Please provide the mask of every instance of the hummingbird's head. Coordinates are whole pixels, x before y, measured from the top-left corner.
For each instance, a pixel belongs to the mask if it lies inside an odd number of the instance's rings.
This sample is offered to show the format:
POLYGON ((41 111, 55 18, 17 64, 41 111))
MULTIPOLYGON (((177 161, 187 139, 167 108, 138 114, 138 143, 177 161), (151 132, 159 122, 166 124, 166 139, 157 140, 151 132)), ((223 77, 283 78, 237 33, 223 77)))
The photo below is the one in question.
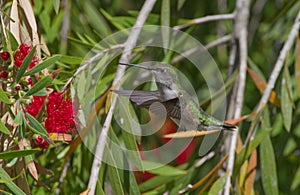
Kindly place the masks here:
POLYGON ((161 64, 157 66, 141 65, 137 64, 119 63, 122 65, 132 66, 148 70, 152 72, 155 78, 157 86, 159 91, 161 91, 161 96, 167 96, 169 97, 165 99, 170 99, 179 97, 179 93, 178 84, 179 83, 176 71, 173 66, 166 64, 161 64))

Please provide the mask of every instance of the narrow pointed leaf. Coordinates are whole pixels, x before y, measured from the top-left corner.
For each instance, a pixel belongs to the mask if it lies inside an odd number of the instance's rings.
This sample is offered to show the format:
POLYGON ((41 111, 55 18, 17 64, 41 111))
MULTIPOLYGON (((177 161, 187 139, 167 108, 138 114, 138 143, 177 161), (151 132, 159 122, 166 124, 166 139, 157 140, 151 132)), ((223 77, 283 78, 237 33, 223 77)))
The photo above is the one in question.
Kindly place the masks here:
POLYGON ((142 161, 144 169, 151 173, 159 175, 169 176, 173 176, 186 174, 186 171, 184 171, 180 169, 167 165, 162 164, 154 162, 146 161, 142 161))
POLYGON ((26 117, 28 118, 30 125, 36 130, 36 134, 37 133, 44 137, 48 137, 48 134, 46 130, 33 116, 28 113, 26 113, 26 117))
MULTIPOLYGON (((266 88, 267 84, 266 81, 257 74, 256 73, 255 71, 249 68, 247 68, 247 70, 254 83, 259 90, 259 91, 263 93, 266 88)), ((269 101, 273 104, 279 107, 280 105, 280 101, 275 91, 273 90, 272 89, 269 99, 269 101)))
POLYGON ((4 133, 8 135, 10 135, 10 132, 7 128, 3 123, 1 119, 0 120, 0 132, 4 133))
POLYGON ((300 184, 300 165, 297 169, 297 170, 291 185, 291 190, 294 191, 300 184))
POLYGON ((177 10, 180 10, 184 4, 186 0, 178 0, 177 5, 177 10))
MULTIPOLYGON (((161 13, 161 25, 164 26, 169 27, 170 25, 170 0, 162 0, 161 13)), ((169 45, 170 33, 169 28, 162 28, 162 32, 161 30, 162 36, 162 40, 165 54, 167 53, 167 49, 169 45)))
POLYGON ((214 195, 219 193, 225 185, 227 177, 228 177, 229 173, 227 173, 221 177, 213 184, 208 193, 208 195, 214 195))
POLYGON ((260 145, 259 149, 260 153, 260 158, 261 174, 263 187, 265 194, 267 194, 278 195, 279 193, 278 189, 277 174, 275 157, 273 148, 271 140, 269 136, 266 136, 265 138, 260 145))
POLYGON ((34 67, 32 68, 23 75, 25 76, 31 75, 38 72, 39 72, 55 63, 57 61, 61 58, 61 55, 55 55, 45 60, 34 67))
POLYGON ((7 95, 6 94, 3 90, 4 89, 0 88, 0 101, 6 104, 11 104, 11 102, 7 95))
MULTIPOLYGON (((3 184, 14 194, 22 195, 26 195, 25 192, 22 191, 14 182, 10 181, 6 183, 3 184)), ((12 178, 7 174, 7 173, 1 166, 0 169, 0 178, 3 179, 8 179, 8 180, 12 178)))
POLYGON ((29 96, 34 94, 38 92, 50 84, 52 80, 49 76, 47 76, 43 78, 39 81, 30 89, 28 91, 25 95, 25 96, 29 96))
POLYGON ((0 153, 0 159, 9 159, 21 157, 33 154, 41 150, 37 149, 29 149, 27 150, 22 150, 12 151, 8 151, 0 153))
POLYGON ((297 41, 297 49, 295 63, 295 80, 296 78, 295 86, 295 90, 299 98, 300 96, 300 40, 298 36, 297 41))
POLYGON ((245 194, 252 194, 252 193, 254 189, 254 182, 256 173, 257 161, 257 150, 255 149, 252 153, 250 157, 249 162, 247 173, 247 177, 245 183, 245 194))
POLYGON ((31 61, 34 55, 36 50, 36 46, 34 46, 30 52, 25 58, 23 61, 23 62, 20 67, 17 73, 16 79, 16 83, 18 83, 20 81, 26 70, 30 64, 31 61))
POLYGON ((291 92, 291 81, 288 70, 286 65, 285 64, 284 71, 284 72, 281 85, 282 85, 281 88, 281 108, 283 119, 284 125, 287 131, 289 132, 291 127, 292 121, 292 108, 293 104, 291 92))

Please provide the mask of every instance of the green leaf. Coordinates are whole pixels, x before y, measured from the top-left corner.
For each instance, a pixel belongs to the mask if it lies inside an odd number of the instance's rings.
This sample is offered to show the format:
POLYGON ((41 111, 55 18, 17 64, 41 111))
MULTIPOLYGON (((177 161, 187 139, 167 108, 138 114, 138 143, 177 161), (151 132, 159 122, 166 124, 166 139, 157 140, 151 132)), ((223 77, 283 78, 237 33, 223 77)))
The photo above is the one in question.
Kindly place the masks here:
POLYGON ((60 0, 53 0, 53 4, 56 15, 58 13, 60 5, 60 0))
POLYGON ((300 182, 300 166, 298 166, 296 173, 292 182, 291 189, 291 191, 293 191, 299 186, 300 182))
POLYGON ((184 4, 186 0, 178 0, 177 5, 177 10, 180 10, 184 4))
POLYGON ((257 133, 254 139, 246 146, 242 148, 242 149, 236 156, 235 164, 233 172, 233 178, 235 178, 240 168, 245 161, 247 159, 248 159, 251 154, 255 148, 257 148, 259 144, 263 141, 266 136, 270 134, 271 130, 271 128, 265 129, 260 128, 257 133))
POLYGON ((52 80, 49 76, 47 76, 43 78, 39 81, 30 89, 28 91, 25 95, 25 96, 29 96, 34 94, 38 92, 50 84, 52 80))
POLYGON ((10 135, 10 132, 4 124, 3 125, 1 118, 0 121, 0 132, 4 133, 8 135, 10 135))
POLYGON ((281 102, 281 108, 283 119, 284 125, 287 131, 290 132, 290 130, 292 122, 292 109, 293 103, 291 85, 291 81, 289 73, 287 67, 287 65, 285 65, 284 70, 284 72, 281 85, 281 98, 282 98, 280 102, 281 102))
POLYGON ((24 76, 32 75, 33 74, 39 72, 53 64, 61 58, 61 55, 55 55, 45 60, 34 67, 25 73, 24 76))
POLYGON ((169 176, 174 176, 187 174, 185 173, 187 172, 180 169, 167 165, 155 162, 146 161, 142 161, 142 162, 144 169, 145 170, 151 173, 158 175, 169 176))
POLYGON ((68 64, 81 64, 83 60, 83 58, 78 56, 79 57, 75 56, 72 56, 62 55, 60 61, 60 62, 68 64))
POLYGON ((114 194, 125 194, 123 189, 119 172, 116 165, 115 160, 107 144, 105 146, 107 157, 109 158, 109 162, 113 164, 109 165, 107 165, 108 170, 108 174, 111 185, 114 192, 114 194))
POLYGON ((299 75, 300 71, 300 40, 298 36, 297 38, 297 48, 295 63, 295 81, 296 79, 295 85, 295 89, 296 93, 298 96, 299 98, 300 96, 300 73, 299 75))
POLYGON ((26 113, 26 115, 28 119, 30 124, 36 131, 35 133, 37 133, 44 137, 48 137, 48 134, 46 130, 33 116, 28 113, 26 113))
POLYGON ((170 31, 168 27, 170 26, 170 0, 162 0, 161 15, 161 25, 163 26, 162 29, 161 34, 162 32, 162 40, 165 54, 168 52, 167 48, 169 48, 170 37, 170 31))
POLYGON ((18 112, 14 120, 14 123, 19 125, 23 123, 24 119, 24 115, 23 112, 18 112))
POLYGON ((11 102, 9 98, 8 98, 6 94, 3 90, 1 86, 0 91, 0 101, 6 104, 11 104, 11 102))
POLYGON ((25 58, 23 61, 23 62, 20 67, 17 73, 16 79, 16 83, 20 83, 19 82, 24 74, 26 70, 30 64, 31 61, 34 55, 36 50, 36 46, 34 46, 30 52, 25 58))
POLYGON ((12 151, 8 151, 0 153, 0 159, 9 159, 22 157, 33 154, 41 150, 37 149, 29 149, 27 150, 22 150, 12 151))
POLYGON ((11 45, 11 49, 14 51, 18 49, 18 45, 19 45, 16 39, 12 33, 8 30, 7 30, 9 37, 11 45))
POLYGON ((208 195, 213 195, 217 194, 222 190, 225 185, 227 177, 228 177, 229 173, 226 173, 215 182, 214 183, 210 189, 208 193, 208 195))
MULTIPOLYGON (((23 192, 14 182, 10 181, 6 183, 3 184, 11 191, 11 192, 17 195, 25 195, 27 194, 23 192)), ((8 180, 12 178, 7 174, 7 173, 1 166, 0 169, 0 178, 3 179, 8 179, 8 180)))
POLYGON ((263 187, 265 194, 270 194, 275 195, 279 194, 278 188, 277 175, 276 164, 274 152, 271 140, 269 136, 267 136, 262 142, 260 145, 259 150, 260 154, 260 158, 261 174, 263 187))
POLYGON ((139 185, 140 191, 147 191, 151 189, 153 189, 161 185, 169 182, 173 180, 174 178, 172 177, 159 175, 157 176, 156 176, 150 179, 139 185))

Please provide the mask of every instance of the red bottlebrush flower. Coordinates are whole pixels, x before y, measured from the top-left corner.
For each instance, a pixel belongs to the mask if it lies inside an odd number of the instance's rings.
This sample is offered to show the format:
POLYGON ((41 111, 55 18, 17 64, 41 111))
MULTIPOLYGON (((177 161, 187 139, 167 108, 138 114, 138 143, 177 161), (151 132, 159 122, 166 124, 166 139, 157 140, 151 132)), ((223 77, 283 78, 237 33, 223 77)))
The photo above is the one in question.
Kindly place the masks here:
POLYGON ((63 93, 59 92, 54 92, 49 95, 47 106, 47 114, 48 116, 45 122, 45 126, 47 131, 50 133, 69 133, 69 132, 73 133, 75 132, 75 128, 77 124, 74 118, 75 117, 75 113, 73 107, 72 100, 64 99, 64 97, 63 93))
POLYGON ((35 142, 36 142, 38 147, 42 149, 47 149, 49 147, 49 143, 39 135, 37 137, 36 135, 35 142))
POLYGON ((33 96, 33 100, 30 105, 26 107, 26 112, 30 114, 35 117, 37 116, 40 110, 44 104, 44 99, 45 101, 46 96, 33 96))
POLYGON ((2 59, 3 60, 5 61, 9 59, 10 57, 10 56, 9 52, 2 52, 0 56, 2 59))
POLYGON ((10 74, 6 71, 2 71, 0 74, 0 78, 4 78, 4 79, 8 78, 8 74, 10 74))
POLYGON ((32 78, 28 78, 27 80, 30 85, 33 85, 33 82, 32 78))
MULTIPOLYGON (((29 54, 32 48, 32 47, 26 44, 22 44, 18 47, 20 48, 15 52, 14 57, 14 64, 18 67, 20 67, 22 64, 27 55, 29 54)), ((36 65, 38 63, 39 59, 38 60, 37 56, 34 56, 31 61, 28 67, 28 69, 30 69, 36 65)))

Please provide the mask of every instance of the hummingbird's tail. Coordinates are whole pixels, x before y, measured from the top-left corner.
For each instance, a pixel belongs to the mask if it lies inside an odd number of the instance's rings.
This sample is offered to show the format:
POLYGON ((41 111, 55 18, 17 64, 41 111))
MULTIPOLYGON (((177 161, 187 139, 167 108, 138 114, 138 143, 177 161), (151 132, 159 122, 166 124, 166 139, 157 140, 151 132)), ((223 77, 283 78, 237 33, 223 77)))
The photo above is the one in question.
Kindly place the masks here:
POLYGON ((231 124, 225 123, 222 125, 223 130, 237 131, 235 130, 237 130, 237 126, 231 124))

